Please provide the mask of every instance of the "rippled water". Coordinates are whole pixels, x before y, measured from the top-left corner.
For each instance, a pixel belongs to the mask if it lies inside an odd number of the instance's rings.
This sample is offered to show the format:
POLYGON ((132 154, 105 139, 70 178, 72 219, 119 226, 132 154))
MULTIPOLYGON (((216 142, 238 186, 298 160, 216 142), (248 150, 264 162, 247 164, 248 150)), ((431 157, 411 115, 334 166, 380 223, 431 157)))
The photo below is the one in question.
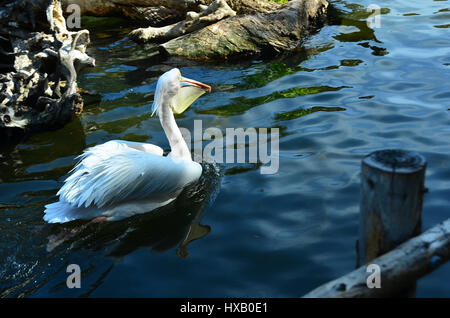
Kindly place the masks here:
MULTIPOLYGON (((142 297, 189 296, 300 296, 319 285, 352 270, 355 265, 355 244, 358 228, 360 161, 364 155, 381 148, 408 148, 422 153, 428 160, 426 183, 429 190, 424 199, 423 225, 426 229, 449 217, 450 179, 450 89, 449 85, 450 49, 449 25, 450 7, 448 1, 423 1, 412 4, 408 1, 381 1, 381 28, 367 28, 365 8, 373 1, 366 0, 359 4, 332 0, 334 7, 325 26, 308 40, 304 49, 294 55, 263 61, 258 60, 213 64, 161 59, 151 55, 152 46, 140 47, 124 37, 130 29, 123 21, 110 19, 85 19, 83 27, 89 27, 94 44, 89 53, 97 59, 97 67, 83 70, 78 85, 96 95, 87 97, 84 114, 60 130, 38 134, 0 154, 0 296, 138 296, 142 297), (202 119, 204 127, 278 127, 280 131, 280 168, 276 175, 260 175, 258 165, 245 164, 207 165, 199 187, 156 214, 143 215, 119 222, 89 226, 82 222, 65 225, 46 225, 43 221, 43 206, 53 201, 66 173, 73 167, 75 158, 85 148, 113 139, 152 142, 168 150, 169 146, 157 118, 149 117, 156 77, 174 66, 179 67, 185 76, 210 84, 214 92, 200 98, 188 111, 177 119, 180 126, 192 129, 194 119, 202 119), (82 289, 66 289, 66 266, 73 262, 82 267, 82 289)), ((418 296, 450 297, 450 264, 446 265, 419 281, 418 296)))

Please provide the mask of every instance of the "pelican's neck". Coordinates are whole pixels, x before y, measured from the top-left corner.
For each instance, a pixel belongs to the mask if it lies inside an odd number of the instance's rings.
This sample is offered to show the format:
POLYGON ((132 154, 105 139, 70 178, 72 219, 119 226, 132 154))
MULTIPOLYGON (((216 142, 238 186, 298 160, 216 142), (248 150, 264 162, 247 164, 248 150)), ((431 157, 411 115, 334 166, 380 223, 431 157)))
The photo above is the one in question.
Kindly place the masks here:
POLYGON ((182 135, 180 130, 177 125, 175 120, 174 115, 171 109, 169 100, 164 100, 159 110, 159 115, 161 124, 169 141, 171 149, 171 155, 175 157, 181 158, 187 160, 192 160, 190 151, 182 135))

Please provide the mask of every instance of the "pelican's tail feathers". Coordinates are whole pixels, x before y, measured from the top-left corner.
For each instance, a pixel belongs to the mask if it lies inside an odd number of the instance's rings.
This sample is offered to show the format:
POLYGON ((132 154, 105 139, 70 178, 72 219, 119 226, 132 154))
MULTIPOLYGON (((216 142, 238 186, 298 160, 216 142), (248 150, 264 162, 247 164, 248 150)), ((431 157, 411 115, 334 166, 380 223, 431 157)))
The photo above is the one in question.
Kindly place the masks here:
MULTIPOLYGON (((93 209, 85 208, 78 208, 73 206, 66 202, 62 201, 57 201, 59 202, 52 203, 45 206, 44 216, 44 220, 50 223, 64 223, 79 219, 87 219, 97 216, 88 212, 94 212, 93 209)), ((100 211, 95 211, 95 215, 100 211)))

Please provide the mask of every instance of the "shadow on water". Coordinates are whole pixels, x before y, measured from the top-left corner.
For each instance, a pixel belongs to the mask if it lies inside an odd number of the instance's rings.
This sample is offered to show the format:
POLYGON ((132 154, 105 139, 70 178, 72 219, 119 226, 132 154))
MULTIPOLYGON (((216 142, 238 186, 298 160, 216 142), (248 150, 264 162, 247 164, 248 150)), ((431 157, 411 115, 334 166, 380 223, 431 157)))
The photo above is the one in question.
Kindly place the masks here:
POLYGON ((278 91, 266 96, 262 96, 254 98, 236 97, 231 104, 215 107, 211 109, 199 110, 196 113, 223 116, 233 116, 242 114, 254 107, 274 101, 281 98, 291 98, 308 95, 321 93, 322 92, 328 92, 337 91, 346 88, 351 88, 348 86, 335 87, 325 86, 316 86, 312 87, 295 87, 282 91, 278 91))
POLYGON ((134 216, 123 220, 98 224, 79 221, 70 222, 66 225, 51 225, 53 234, 49 237, 49 243, 46 250, 66 249, 69 245, 74 250, 84 249, 99 250, 106 250, 108 256, 120 258, 141 248, 150 247, 153 252, 165 252, 178 245, 176 252, 178 256, 184 258, 188 256, 188 244, 207 235, 211 231, 210 226, 199 224, 206 205, 212 204, 219 190, 221 177, 221 172, 218 166, 203 163, 203 174, 197 183, 187 188, 171 203, 154 211, 140 215, 134 216))
MULTIPOLYGON (((55 224, 35 225, 33 232, 39 233, 39 241, 34 243, 35 248, 33 253, 41 253, 41 264, 37 264, 33 271, 27 279, 21 280, 12 280, 10 285, 6 288, 0 288, 0 297, 13 297, 30 295, 47 283, 62 273, 65 273, 66 262, 54 264, 54 271, 42 277, 39 272, 45 267, 45 260, 51 261, 59 259, 63 260, 68 254, 92 252, 101 254, 113 261, 112 265, 103 268, 100 280, 105 278, 116 262, 120 262, 126 255, 143 248, 151 248, 152 252, 160 253, 168 251, 176 247, 175 253, 181 258, 185 258, 189 256, 188 245, 194 241, 205 237, 211 230, 211 226, 201 224, 202 215, 206 207, 212 204, 219 191, 222 175, 221 169, 218 165, 203 164, 203 173, 198 182, 185 189, 173 202, 156 210, 119 221, 102 223, 92 223, 85 221, 75 221, 65 224, 55 224)), ((60 281, 50 290, 59 290, 65 283, 60 281)), ((88 292, 83 291, 85 296, 93 292, 98 285, 94 283, 88 292)), ((83 276, 89 272, 89 268, 83 271, 83 276)), ((10 278, 16 278, 13 274, 10 278)))
MULTIPOLYGON (((369 41, 373 41, 379 44, 383 43, 375 36, 375 29, 369 27, 367 22, 369 17, 373 15, 373 11, 367 10, 367 6, 360 4, 349 3, 342 1, 335 1, 344 5, 338 9, 335 5, 330 5, 327 12, 327 19, 326 23, 329 25, 335 25, 339 26, 341 32, 332 37, 342 43, 347 42, 356 42, 363 47, 372 49, 372 55, 380 56, 387 55, 388 51, 383 47, 372 45, 371 46, 369 41)), ((390 13, 390 8, 380 8, 378 13, 382 16, 390 13)))
POLYGON ((80 120, 77 118, 56 132, 52 131, 43 132, 36 135, 26 137, 20 144, 12 144, 4 150, 0 152, 0 182, 9 182, 26 181, 42 179, 56 179, 62 174, 66 173, 71 169, 73 158, 81 153, 86 147, 84 131, 80 120))

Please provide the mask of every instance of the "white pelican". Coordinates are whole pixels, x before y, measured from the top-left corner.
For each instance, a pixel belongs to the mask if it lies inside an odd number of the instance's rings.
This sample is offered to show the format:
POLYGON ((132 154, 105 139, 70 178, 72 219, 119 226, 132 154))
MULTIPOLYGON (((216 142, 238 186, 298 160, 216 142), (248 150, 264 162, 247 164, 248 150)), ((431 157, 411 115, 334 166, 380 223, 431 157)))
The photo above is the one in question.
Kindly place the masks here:
POLYGON ((175 68, 161 75, 157 83, 152 110, 152 115, 157 112, 162 126, 170 144, 171 150, 169 155, 163 157, 163 149, 155 145, 143 143, 115 140, 86 149, 80 157, 80 160, 65 181, 58 193, 59 201, 46 206, 44 220, 50 223, 63 223, 78 219, 93 219, 97 221, 110 221, 119 220, 135 214, 145 213, 167 204, 175 199, 186 186, 198 180, 202 172, 201 165, 193 161, 188 147, 175 121, 174 113, 179 114, 186 110, 195 100, 206 92, 211 92, 211 87, 200 82, 182 77, 179 69, 175 68))

